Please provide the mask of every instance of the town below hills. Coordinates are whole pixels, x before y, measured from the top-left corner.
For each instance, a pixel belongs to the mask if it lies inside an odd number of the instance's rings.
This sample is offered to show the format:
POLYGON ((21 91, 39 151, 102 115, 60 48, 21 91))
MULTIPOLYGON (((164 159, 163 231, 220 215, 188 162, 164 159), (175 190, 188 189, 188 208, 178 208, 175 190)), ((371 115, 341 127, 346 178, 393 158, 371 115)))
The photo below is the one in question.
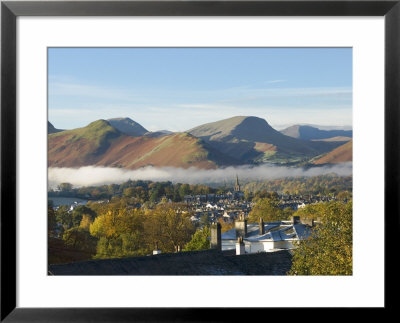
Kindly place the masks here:
POLYGON ((183 132, 176 133, 166 130, 151 132, 138 123, 128 118, 115 118, 107 120, 97 120, 82 128, 67 130, 57 129, 48 121, 48 167, 80 167, 89 165, 130 169, 136 169, 147 166, 162 167, 166 166, 184 168, 194 167, 202 169, 215 169, 229 166, 269 164, 299 166, 315 166, 352 161, 352 130, 324 130, 306 125, 294 125, 278 132, 264 119, 251 116, 236 116, 226 119, 201 125, 183 132))

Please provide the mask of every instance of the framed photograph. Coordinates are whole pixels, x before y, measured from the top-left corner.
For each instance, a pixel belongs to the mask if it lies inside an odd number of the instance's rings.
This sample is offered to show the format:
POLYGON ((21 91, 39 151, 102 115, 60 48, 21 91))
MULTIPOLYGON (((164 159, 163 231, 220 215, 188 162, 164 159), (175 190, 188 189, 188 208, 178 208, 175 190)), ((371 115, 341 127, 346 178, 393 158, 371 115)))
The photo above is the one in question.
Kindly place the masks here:
POLYGON ((234 320, 236 308, 392 308, 388 281, 397 281, 391 272, 398 230, 398 144, 400 4, 396 1, 267 1, 3 1, 1 7, 1 141, 1 320, 8 322, 37 320, 58 322, 115 321, 234 320))

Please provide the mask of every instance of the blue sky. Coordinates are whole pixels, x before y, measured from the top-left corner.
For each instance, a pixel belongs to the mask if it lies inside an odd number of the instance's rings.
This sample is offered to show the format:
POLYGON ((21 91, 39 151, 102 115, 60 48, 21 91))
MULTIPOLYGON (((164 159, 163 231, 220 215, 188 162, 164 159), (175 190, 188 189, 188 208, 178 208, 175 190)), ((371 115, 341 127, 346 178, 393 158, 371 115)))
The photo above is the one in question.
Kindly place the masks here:
POLYGON ((240 115, 249 115, 261 117, 278 129, 291 124, 352 125, 352 48, 48 48, 48 97, 49 119, 56 128, 67 129, 82 127, 95 120, 117 117, 129 117, 151 131, 159 130, 184 131, 201 124, 240 115))

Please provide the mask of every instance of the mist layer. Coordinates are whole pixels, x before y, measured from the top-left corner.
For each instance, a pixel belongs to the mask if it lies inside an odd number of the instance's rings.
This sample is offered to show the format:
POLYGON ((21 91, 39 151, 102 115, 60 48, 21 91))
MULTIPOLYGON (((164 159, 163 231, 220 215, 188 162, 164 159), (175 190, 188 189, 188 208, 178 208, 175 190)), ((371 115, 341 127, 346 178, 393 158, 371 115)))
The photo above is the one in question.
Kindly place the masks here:
POLYGON ((183 169, 184 168, 164 167, 157 168, 150 166, 145 167, 135 170, 129 170, 118 168, 113 168, 89 166, 77 168, 48 168, 48 179, 49 187, 53 188, 62 183, 68 182, 72 184, 76 187, 87 186, 97 186, 107 184, 119 184, 131 180, 169 181, 176 183, 201 184, 230 182, 237 176, 242 180, 251 181, 277 179, 287 177, 299 177, 304 176, 308 177, 329 174, 333 173, 339 176, 348 176, 352 174, 352 162, 329 166, 306 168, 298 168, 265 165, 255 166, 248 166, 230 167, 210 170, 193 168, 183 169))

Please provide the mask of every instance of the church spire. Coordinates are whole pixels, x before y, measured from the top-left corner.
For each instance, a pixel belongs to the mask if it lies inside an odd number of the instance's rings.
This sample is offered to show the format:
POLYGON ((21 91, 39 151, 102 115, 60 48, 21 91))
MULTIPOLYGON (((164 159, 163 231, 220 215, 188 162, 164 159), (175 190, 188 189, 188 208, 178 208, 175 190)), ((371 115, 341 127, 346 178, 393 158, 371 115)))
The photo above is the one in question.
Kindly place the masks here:
POLYGON ((238 178, 238 176, 236 173, 236 181, 234 190, 237 192, 240 191, 240 186, 238 178))

